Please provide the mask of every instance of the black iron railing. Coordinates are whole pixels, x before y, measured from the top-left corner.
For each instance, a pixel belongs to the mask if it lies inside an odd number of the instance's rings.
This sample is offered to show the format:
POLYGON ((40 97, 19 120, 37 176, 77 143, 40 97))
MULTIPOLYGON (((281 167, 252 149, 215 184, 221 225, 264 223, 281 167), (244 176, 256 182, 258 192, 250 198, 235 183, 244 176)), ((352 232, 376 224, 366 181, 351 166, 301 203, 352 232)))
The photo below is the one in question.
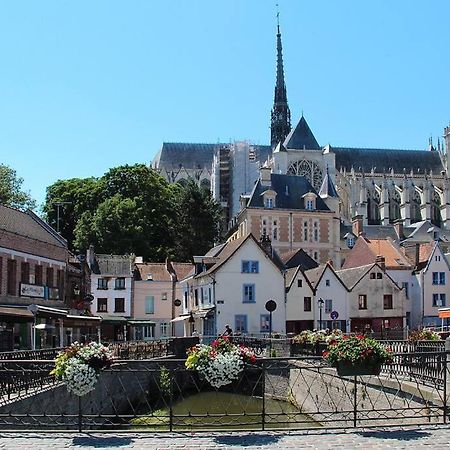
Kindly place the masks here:
POLYGON ((334 428, 353 426, 401 425, 446 422, 448 413, 447 402, 448 352, 430 352, 413 354, 396 354, 393 365, 384 366, 380 375, 341 377, 319 357, 307 356, 296 358, 260 358, 255 365, 247 367, 238 379, 219 389, 212 388, 201 375, 184 367, 184 360, 172 359, 146 360, 117 360, 109 369, 102 372, 95 390, 81 399, 68 393, 64 383, 57 382, 48 374, 54 365, 53 361, 0 360, 0 429, 21 430, 65 429, 96 430, 169 431, 221 429, 292 429, 321 427, 334 428), (18 392, 7 385, 27 384, 27 389, 18 392), (424 383, 424 372, 433 375, 424 383))

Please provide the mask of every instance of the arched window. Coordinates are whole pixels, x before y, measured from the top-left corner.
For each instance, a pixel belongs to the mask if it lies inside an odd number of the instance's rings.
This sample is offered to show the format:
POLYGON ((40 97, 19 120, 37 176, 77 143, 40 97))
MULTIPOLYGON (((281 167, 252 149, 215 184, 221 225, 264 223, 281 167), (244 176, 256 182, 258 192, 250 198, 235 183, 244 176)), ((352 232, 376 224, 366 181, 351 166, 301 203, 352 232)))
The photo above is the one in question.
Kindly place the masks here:
POLYGON ((200 187, 205 189, 209 191, 211 187, 211 184, 209 180, 205 178, 203 178, 200 183, 200 187))
POLYGON ((312 185, 316 190, 319 190, 321 185, 323 176, 322 171, 316 163, 312 161, 302 160, 291 163, 288 169, 287 174, 292 175, 305 176, 312 185))
POLYGON ((411 222, 413 223, 418 222, 422 220, 421 211, 421 199, 420 195, 418 191, 414 190, 411 201, 411 213, 410 211, 411 217, 411 222))
POLYGON ((396 220, 401 218, 400 209, 401 199, 399 194, 395 189, 391 192, 389 192, 389 219, 391 223, 395 221, 396 220))
POLYGON ((433 191, 431 198, 431 222, 435 225, 440 227, 442 222, 440 206, 441 206, 441 202, 439 194, 435 191, 433 191))
POLYGON ((368 192, 367 205, 367 209, 368 225, 376 225, 380 224, 380 213, 379 209, 380 197, 379 193, 375 190, 368 192))
POLYGON ((182 178, 183 179, 180 179, 176 182, 179 184, 183 187, 186 187, 188 183, 186 179, 182 178))

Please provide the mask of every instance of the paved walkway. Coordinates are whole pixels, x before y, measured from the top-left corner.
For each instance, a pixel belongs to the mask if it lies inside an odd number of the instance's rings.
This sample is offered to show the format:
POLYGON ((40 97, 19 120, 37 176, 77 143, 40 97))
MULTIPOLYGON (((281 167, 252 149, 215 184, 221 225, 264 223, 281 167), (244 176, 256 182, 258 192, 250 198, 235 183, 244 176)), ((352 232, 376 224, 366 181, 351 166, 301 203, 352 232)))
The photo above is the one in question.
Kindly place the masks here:
POLYGON ((439 425, 426 427, 379 429, 366 429, 342 431, 334 431, 318 430, 287 432, 220 433, 195 433, 128 434, 84 433, 80 434, 46 433, 0 433, 0 449, 23 450, 52 449, 50 450, 71 449, 86 450, 103 448, 112 449, 196 450, 213 449, 231 449, 244 448, 248 450, 276 449, 349 449, 360 448, 365 450, 376 449, 439 449, 450 448, 450 426, 439 425))

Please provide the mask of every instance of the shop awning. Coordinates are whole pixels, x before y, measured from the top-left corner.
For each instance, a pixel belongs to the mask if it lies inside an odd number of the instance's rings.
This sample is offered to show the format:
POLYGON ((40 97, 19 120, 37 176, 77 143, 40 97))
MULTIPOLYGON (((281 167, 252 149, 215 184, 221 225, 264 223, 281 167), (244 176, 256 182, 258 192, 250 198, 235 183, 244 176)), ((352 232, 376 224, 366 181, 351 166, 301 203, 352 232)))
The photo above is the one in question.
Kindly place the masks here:
POLYGON ((0 316, 12 316, 29 319, 31 321, 33 321, 34 317, 33 313, 26 309, 22 308, 4 307, 0 307, 0 316))
POLYGON ((439 318, 443 319, 444 318, 450 318, 450 308, 443 308, 438 310, 439 318))
POLYGON ((200 310, 195 312, 194 315, 197 318, 204 318, 211 314, 215 307, 214 307, 202 310, 200 310))
POLYGON ((103 324, 126 324, 128 320, 128 318, 121 316, 114 316, 106 315, 101 315, 102 323, 103 324))
POLYGON ((102 319, 102 317, 98 316, 91 316, 73 315, 67 315, 66 318, 69 319, 73 320, 92 321, 101 321, 102 319))
POLYGON ((46 324, 42 323, 42 324, 35 325, 34 329, 35 328, 37 330, 54 330, 56 327, 52 325, 48 324, 46 324))
POLYGON ((155 326, 156 324, 156 322, 150 320, 144 319, 130 319, 132 320, 128 320, 128 324, 135 326, 138 325, 148 325, 155 326))
POLYGON ((184 316, 180 316, 175 318, 170 321, 170 322, 174 323, 172 322, 177 322, 187 320, 189 319, 190 315, 182 315, 184 316))
POLYGON ((34 304, 28 306, 28 310, 35 315, 46 317, 63 316, 63 317, 67 316, 68 312, 69 311, 65 310, 34 304))

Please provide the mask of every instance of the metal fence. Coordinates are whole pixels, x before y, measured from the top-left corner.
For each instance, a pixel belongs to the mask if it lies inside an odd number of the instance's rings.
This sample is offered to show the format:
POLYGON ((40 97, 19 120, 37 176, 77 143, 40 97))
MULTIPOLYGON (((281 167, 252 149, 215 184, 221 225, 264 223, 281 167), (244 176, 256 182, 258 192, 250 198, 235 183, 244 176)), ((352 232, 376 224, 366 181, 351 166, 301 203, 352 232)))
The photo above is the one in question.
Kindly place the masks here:
POLYGON ((96 389, 81 399, 68 393, 64 384, 53 379, 49 374, 54 365, 53 361, 0 360, 0 430, 33 430, 54 429, 61 430, 166 431, 235 429, 239 430, 292 429, 325 427, 332 428, 418 424, 446 422, 449 410, 447 406, 448 352, 425 352, 414 354, 396 354, 393 365, 383 366, 380 376, 341 377, 319 357, 307 356, 292 358, 259 358, 256 365, 244 369, 239 379, 219 389, 212 388, 196 371, 186 370, 183 360, 174 359, 154 360, 118 360, 108 369, 101 373, 96 389), (7 385, 27 384, 27 389, 16 390, 7 385), (431 377, 424 383, 424 371, 431 377))

